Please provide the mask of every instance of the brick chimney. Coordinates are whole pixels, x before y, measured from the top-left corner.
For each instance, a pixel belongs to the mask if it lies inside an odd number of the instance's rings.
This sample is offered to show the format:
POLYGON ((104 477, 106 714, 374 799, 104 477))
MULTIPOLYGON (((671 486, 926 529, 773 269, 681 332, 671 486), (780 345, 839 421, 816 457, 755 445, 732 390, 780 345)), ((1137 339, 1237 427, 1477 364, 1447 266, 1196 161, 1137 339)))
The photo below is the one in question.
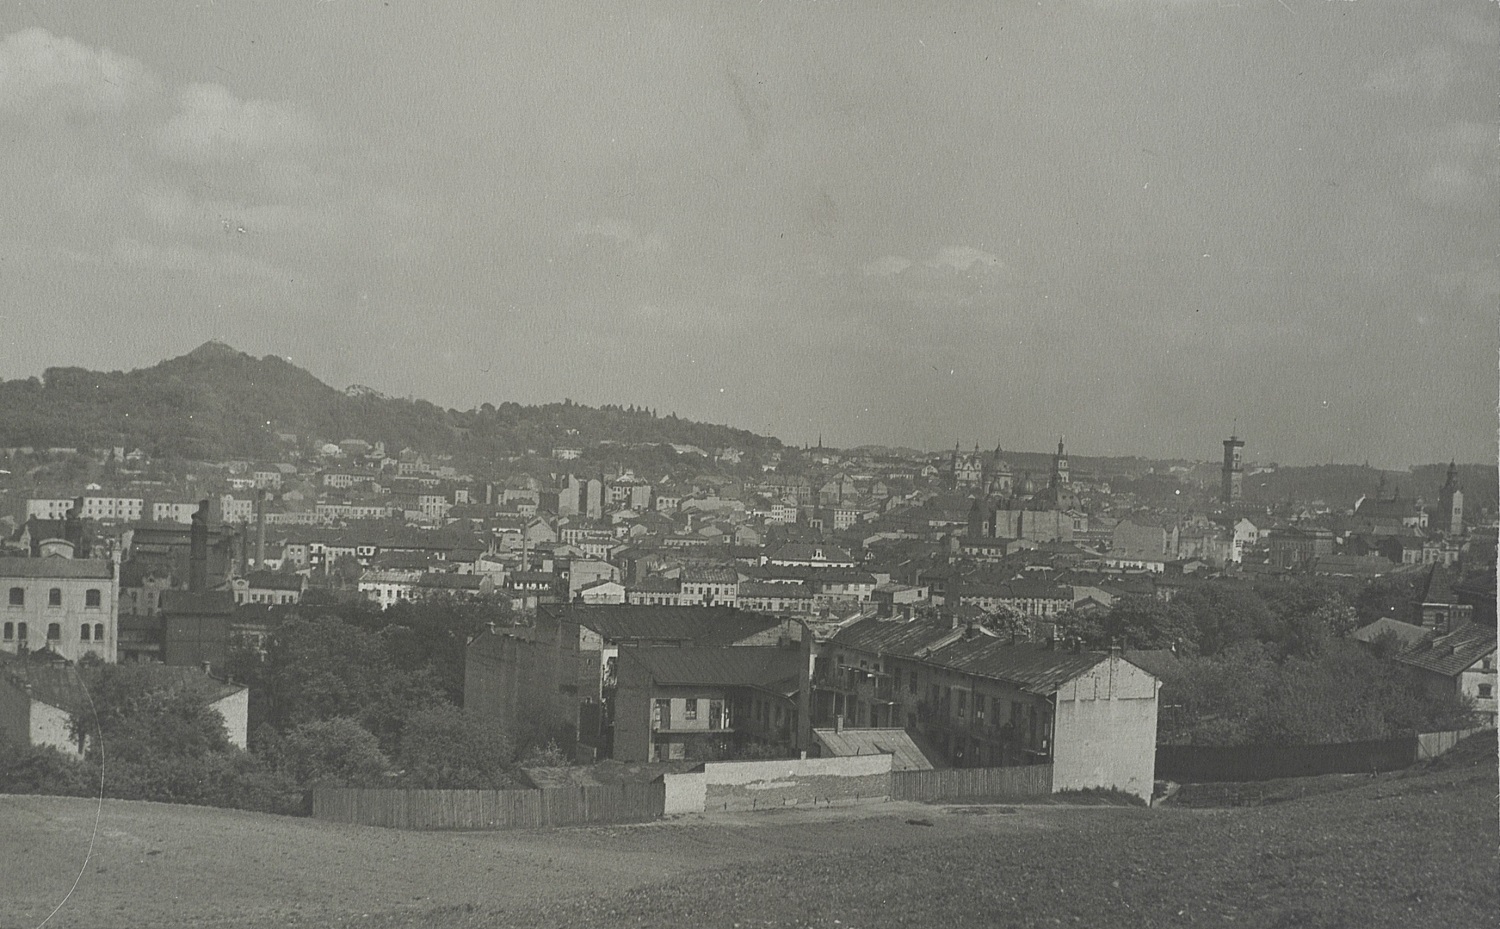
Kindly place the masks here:
POLYGON ((257 491, 256 504, 256 521, 255 566, 257 570, 263 570, 265 557, 265 509, 267 498, 267 492, 264 488, 257 491))
POLYGON ((204 499, 191 517, 190 540, 189 590, 197 592, 207 590, 208 560, 208 524, 210 508, 210 500, 204 499))

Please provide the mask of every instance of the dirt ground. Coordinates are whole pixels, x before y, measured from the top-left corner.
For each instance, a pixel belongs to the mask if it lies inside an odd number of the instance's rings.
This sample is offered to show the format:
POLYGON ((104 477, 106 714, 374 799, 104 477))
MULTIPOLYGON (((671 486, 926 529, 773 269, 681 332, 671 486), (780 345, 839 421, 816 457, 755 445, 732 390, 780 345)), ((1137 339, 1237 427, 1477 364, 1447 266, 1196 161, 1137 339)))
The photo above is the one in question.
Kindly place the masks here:
POLYGON ((504 832, 420 833, 333 824, 207 808, 104 800, 90 857, 97 802, 73 798, 0 796, 0 857, 5 863, 7 893, 0 895, 0 928, 37 926, 67 895, 88 855, 81 881, 48 927, 217 926, 329 924, 403 911, 426 912, 435 907, 482 912, 573 900, 732 865, 897 841, 915 829, 905 819, 936 821, 945 831, 1002 830, 1018 833, 1043 827, 1047 819, 1072 808, 1030 808, 1001 815, 938 816, 930 805, 899 803, 789 812, 700 815, 641 825, 504 832))
POLYGON ((92 854, 71 897, 94 830, 96 803, 72 798, 0 796, 0 929, 37 926, 67 896, 48 926, 63 929, 208 926, 229 929, 276 926, 446 927, 637 926, 813 926, 840 929, 874 926, 1328 926, 1492 925, 1500 906, 1500 828, 1495 767, 1480 764, 1411 778, 1378 779, 1336 793, 1251 809, 1213 810, 1067 806, 940 806, 894 802, 847 808, 692 816, 645 825, 509 832, 415 833, 203 808, 106 800, 92 854))

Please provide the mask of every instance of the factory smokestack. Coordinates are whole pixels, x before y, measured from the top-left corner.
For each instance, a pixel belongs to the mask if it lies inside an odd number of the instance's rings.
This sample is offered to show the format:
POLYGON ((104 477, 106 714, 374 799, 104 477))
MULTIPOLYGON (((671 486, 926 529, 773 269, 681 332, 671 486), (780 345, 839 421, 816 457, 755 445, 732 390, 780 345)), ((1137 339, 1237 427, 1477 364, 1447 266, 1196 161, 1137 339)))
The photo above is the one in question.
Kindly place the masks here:
POLYGON ((204 498, 191 518, 190 544, 189 591, 203 591, 207 589, 208 560, 208 523, 210 512, 210 501, 204 498))
POLYGON ((263 570, 265 557, 265 507, 267 500, 267 492, 264 488, 257 491, 256 508, 256 531, 255 566, 257 570, 263 570))

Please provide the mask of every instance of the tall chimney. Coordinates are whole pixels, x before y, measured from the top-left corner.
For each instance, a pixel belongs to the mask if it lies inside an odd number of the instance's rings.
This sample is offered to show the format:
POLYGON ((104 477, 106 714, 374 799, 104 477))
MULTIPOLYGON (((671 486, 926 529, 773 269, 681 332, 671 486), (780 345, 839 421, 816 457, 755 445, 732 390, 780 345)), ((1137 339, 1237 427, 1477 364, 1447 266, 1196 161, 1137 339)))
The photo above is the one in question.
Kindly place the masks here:
POLYGON ((73 557, 83 557, 88 554, 84 549, 81 516, 83 504, 83 497, 78 497, 66 513, 64 520, 64 538, 72 547, 73 557))
POLYGON ((210 504, 209 500, 203 499, 191 517, 190 544, 189 591, 202 591, 207 589, 208 557, 208 524, 210 504))
POLYGON ((799 671, 797 748, 804 758, 811 749, 813 721, 812 676, 815 654, 813 631, 805 623, 801 623, 801 633, 799 671))
POLYGON ((264 570, 265 548, 265 506, 267 499, 267 492, 264 488, 257 492, 256 507, 256 534, 255 565, 257 570, 264 570))

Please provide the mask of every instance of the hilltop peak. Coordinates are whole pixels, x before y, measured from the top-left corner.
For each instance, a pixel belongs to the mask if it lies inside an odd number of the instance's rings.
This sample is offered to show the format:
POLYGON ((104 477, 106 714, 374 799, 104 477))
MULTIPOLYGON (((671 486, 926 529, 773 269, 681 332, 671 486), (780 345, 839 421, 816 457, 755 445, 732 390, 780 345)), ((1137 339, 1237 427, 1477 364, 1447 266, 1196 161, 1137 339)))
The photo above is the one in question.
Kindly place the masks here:
POLYGON ((224 358, 237 359, 249 356, 225 342, 215 339, 211 339, 181 357, 200 361, 224 358))

